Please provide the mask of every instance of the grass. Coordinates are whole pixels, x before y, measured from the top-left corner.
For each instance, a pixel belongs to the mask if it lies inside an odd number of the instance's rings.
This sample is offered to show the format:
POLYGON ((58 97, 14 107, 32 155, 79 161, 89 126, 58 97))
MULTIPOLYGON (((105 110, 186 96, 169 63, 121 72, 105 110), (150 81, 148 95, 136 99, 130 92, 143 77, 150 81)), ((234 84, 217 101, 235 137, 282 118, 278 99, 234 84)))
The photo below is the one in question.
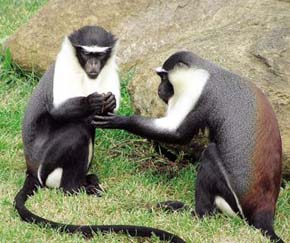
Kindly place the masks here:
MULTIPOLYGON (((27 202, 28 207, 39 215, 59 222, 79 224, 127 224, 144 225, 164 229, 179 235, 188 242, 269 242, 259 231, 249 226, 242 220, 238 218, 230 218, 220 214, 200 220, 191 216, 189 211, 179 214, 168 214, 154 210, 150 212, 147 208, 163 200, 178 199, 190 204, 194 204, 194 184, 196 176, 196 170, 195 165, 190 164, 174 171, 159 173, 158 167, 143 166, 149 162, 153 164, 168 164, 167 160, 156 153, 150 143, 145 140, 122 131, 99 130, 96 137, 95 156, 92 166, 91 171, 97 173, 107 191, 102 198, 88 196, 83 193, 73 196, 64 196, 60 191, 45 189, 41 190, 27 202)), ((0 54, 0 213, 0 242, 125 242, 145 242, 143 240, 113 234, 104 236, 98 235, 90 240, 85 240, 79 235, 60 234, 52 229, 44 228, 21 221, 12 204, 14 197, 23 184, 25 167, 21 137, 21 123, 26 104, 39 78, 37 74, 24 72, 16 65, 11 62, 10 54, 8 52, 0 54)), ((0 0, 0 27, 1 31, 0 38, 5 38, 29 18, 38 7, 46 1, 9 1, 0 0), (3 7, 9 9, 4 12, 3 7)), ((277 232, 286 242, 290 242, 290 183, 288 182, 280 194, 276 216, 275 227, 277 232)), ((133 76, 132 72, 122 74, 122 106, 120 112, 127 115, 132 113, 130 97, 126 88, 133 76)), ((157 238, 145 241, 148 242, 158 242, 157 238)))
POLYGON ((41 6, 48 1, 46 0, 0 0, 0 43, 2 42, 10 35, 21 25, 27 21, 39 8, 41 6))

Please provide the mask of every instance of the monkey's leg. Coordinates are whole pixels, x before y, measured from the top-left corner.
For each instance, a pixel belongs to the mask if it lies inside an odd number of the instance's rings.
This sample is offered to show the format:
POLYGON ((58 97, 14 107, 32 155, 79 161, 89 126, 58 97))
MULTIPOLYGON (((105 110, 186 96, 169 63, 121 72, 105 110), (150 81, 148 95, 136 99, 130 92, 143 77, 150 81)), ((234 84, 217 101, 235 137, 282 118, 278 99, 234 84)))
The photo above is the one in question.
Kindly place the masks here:
MULTIPOLYGON (((103 191, 99 183, 97 176, 93 174, 87 175, 88 169, 89 159, 90 161, 89 154, 89 150, 90 136, 83 135, 78 138, 74 138, 73 144, 70 144, 65 151, 69 156, 62 160, 64 165, 63 177, 62 178, 61 186, 65 192, 71 193, 75 193, 81 190, 85 190, 88 194, 100 196, 103 191)), ((80 127, 78 131, 80 131, 80 127)))
POLYGON ((252 225, 257 228, 259 229, 267 236, 272 240, 270 241, 276 242, 283 243, 283 240, 276 235, 274 231, 273 226, 274 213, 269 210, 270 211, 265 211, 255 212, 248 220, 250 225, 252 225))
POLYGON ((215 174, 213 174, 211 166, 210 161, 203 159, 200 166, 197 176, 196 184, 195 199, 195 214, 200 217, 203 217, 207 215, 211 215, 215 213, 216 207, 214 204, 215 192, 214 187, 215 181, 216 183, 216 178, 215 174))
POLYGON ((223 174, 221 172, 218 161, 220 160, 215 144, 209 144, 206 150, 204 151, 197 176, 196 187, 196 198, 195 213, 200 217, 213 214, 216 212, 216 208, 227 214, 233 215, 239 212, 234 196, 227 184, 223 174))
POLYGON ((51 187, 61 188, 68 193, 76 193, 82 189, 86 191, 90 194, 99 194, 100 190, 96 179, 92 184, 92 176, 88 178, 86 175, 88 171, 90 156, 93 152, 89 147, 92 140, 92 132, 81 123, 71 123, 64 126, 52 132, 51 132, 49 141, 44 145, 46 149, 43 155, 42 161, 41 176, 43 182, 46 186, 51 187))

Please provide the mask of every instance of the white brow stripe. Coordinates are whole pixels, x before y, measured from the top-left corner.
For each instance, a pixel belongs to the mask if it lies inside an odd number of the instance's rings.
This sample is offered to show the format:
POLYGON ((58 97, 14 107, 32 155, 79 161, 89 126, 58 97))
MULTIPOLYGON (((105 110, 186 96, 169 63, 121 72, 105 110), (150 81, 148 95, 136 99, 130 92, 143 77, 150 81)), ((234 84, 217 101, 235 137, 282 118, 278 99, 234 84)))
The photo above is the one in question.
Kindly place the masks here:
POLYGON ((158 67, 154 70, 158 73, 164 72, 167 73, 167 71, 161 67, 158 67))
POLYGON ((89 52, 95 53, 102 52, 102 53, 107 51, 110 47, 102 47, 95 45, 93 46, 79 46, 82 48, 86 51, 89 52))

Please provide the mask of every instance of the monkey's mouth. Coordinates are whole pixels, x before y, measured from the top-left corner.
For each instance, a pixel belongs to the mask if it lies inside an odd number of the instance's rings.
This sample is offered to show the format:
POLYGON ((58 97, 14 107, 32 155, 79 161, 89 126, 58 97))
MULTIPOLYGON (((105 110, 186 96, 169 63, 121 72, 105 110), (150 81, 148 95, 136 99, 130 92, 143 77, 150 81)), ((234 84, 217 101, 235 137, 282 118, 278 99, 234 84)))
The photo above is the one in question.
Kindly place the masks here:
POLYGON ((100 73, 95 72, 91 72, 86 74, 90 77, 88 78, 95 79, 96 79, 99 74, 100 73))

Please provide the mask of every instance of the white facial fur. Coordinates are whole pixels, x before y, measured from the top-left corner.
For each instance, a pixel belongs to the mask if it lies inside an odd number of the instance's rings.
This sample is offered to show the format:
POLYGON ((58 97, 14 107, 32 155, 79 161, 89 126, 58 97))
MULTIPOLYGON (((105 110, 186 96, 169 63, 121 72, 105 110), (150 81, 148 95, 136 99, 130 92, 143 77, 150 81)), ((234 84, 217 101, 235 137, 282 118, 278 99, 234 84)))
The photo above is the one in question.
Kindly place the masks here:
MULTIPOLYGON (((102 93, 112 92, 115 95, 117 104, 116 110, 118 109, 120 102, 120 84, 118 72, 118 68, 116 63, 115 50, 112 50, 111 56, 105 65, 96 79, 90 79, 80 65, 75 54, 75 50, 70 41, 67 37, 65 37, 62 46, 61 50, 58 55, 56 60, 55 67, 53 85, 53 105, 57 107, 67 100, 74 97, 85 97, 95 92, 102 93)), ((95 49, 96 51, 96 46, 91 47, 95 49)))
POLYGON ((206 83, 209 78, 209 74, 206 70, 202 69, 186 68, 177 68, 169 72, 169 79, 174 88, 174 95, 169 99, 167 113, 165 117, 154 120, 155 125, 160 129, 164 129, 174 131, 177 129, 188 114, 194 107, 200 96, 206 83))
POLYGON ((47 187, 54 188, 58 188, 60 187, 63 171, 63 169, 59 167, 60 168, 57 168, 50 173, 47 178, 45 184, 47 187))

